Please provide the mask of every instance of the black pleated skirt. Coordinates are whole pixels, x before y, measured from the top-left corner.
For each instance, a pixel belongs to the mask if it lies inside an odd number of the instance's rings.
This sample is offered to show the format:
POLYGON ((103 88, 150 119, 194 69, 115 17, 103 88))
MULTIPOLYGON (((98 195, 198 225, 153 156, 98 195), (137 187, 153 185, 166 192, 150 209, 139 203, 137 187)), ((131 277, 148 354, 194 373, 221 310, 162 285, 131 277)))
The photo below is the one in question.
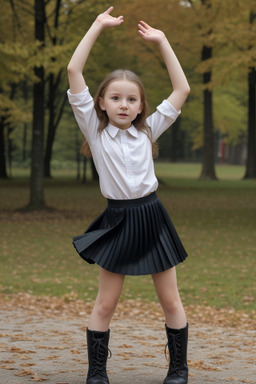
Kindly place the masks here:
POLYGON ((101 267, 111 272, 126 275, 145 275, 152 274, 164 271, 184 261, 187 256, 186 252, 171 220, 167 212, 155 192, 142 198, 129 200, 108 200, 108 205, 106 209, 89 227, 84 234, 73 238, 73 243, 80 256, 86 261, 91 264, 97 263, 101 267))

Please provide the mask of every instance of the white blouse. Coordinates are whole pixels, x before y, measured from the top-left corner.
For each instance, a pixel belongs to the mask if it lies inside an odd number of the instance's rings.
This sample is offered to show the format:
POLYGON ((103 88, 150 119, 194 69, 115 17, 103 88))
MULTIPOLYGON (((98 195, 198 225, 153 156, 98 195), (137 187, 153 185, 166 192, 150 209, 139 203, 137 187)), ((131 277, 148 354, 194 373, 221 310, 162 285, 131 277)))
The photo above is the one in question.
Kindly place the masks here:
MULTIPOLYGON (((87 88, 79 94, 71 94, 70 90, 67 91, 68 97, 74 113, 76 120, 90 147, 99 178, 101 192, 103 196, 109 199, 115 199, 119 200, 140 198, 154 192, 158 187, 158 182, 155 175, 152 154, 152 145, 147 135, 143 132, 136 129, 133 125, 125 130, 120 129, 110 124, 100 133, 98 130, 99 121, 94 106, 94 102, 87 88)), ((147 124, 151 128, 153 141, 156 141, 159 136, 171 125, 172 125, 180 113, 165 99, 157 108, 155 112, 147 118, 147 124)))

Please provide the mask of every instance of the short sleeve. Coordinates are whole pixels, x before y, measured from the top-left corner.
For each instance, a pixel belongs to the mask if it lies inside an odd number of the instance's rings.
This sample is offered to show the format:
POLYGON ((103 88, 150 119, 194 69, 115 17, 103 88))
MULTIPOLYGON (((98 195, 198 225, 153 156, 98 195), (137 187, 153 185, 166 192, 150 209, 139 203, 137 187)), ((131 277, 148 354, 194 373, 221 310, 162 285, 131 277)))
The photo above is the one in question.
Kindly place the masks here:
POLYGON ((81 92, 76 94, 72 94, 69 89, 67 92, 69 102, 71 105, 76 120, 82 132, 86 138, 89 144, 91 144, 95 141, 98 130, 99 121, 94 107, 94 101, 89 91, 88 86, 81 92))
POLYGON ((154 113, 147 118, 147 123, 150 127, 152 132, 152 140, 155 141, 159 138, 159 136, 173 124, 180 114, 182 112, 176 110, 173 105, 166 100, 162 100, 164 101, 159 105, 154 113))

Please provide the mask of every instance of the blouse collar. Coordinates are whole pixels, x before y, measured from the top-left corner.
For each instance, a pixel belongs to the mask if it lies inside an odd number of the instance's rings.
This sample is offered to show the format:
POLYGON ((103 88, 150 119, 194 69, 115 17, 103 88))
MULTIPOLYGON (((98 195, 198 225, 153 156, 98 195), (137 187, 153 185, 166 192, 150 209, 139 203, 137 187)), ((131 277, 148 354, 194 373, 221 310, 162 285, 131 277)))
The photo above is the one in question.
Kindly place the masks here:
POLYGON ((136 138, 138 137, 138 130, 132 125, 127 129, 123 130, 116 127, 110 124, 107 124, 109 125, 105 128, 108 132, 110 136, 111 136, 114 140, 119 131, 128 131, 130 135, 136 138))

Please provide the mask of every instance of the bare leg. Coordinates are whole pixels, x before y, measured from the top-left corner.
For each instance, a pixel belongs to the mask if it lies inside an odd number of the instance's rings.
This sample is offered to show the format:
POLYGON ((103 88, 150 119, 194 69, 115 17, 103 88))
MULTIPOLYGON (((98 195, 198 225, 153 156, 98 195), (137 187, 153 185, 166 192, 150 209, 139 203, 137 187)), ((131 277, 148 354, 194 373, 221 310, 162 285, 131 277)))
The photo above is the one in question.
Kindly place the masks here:
POLYGON ((99 287, 97 297, 89 321, 88 325, 88 329, 92 330, 105 332, 109 329, 109 325, 119 300, 121 293, 125 276, 125 275, 116 274, 100 268, 99 279, 99 287))
POLYGON ((164 312, 166 320, 166 324, 169 328, 176 329, 180 329, 185 327, 187 323, 185 312, 182 304, 178 290, 177 284, 176 271, 175 267, 167 270, 153 275, 152 276, 158 298, 164 312))

